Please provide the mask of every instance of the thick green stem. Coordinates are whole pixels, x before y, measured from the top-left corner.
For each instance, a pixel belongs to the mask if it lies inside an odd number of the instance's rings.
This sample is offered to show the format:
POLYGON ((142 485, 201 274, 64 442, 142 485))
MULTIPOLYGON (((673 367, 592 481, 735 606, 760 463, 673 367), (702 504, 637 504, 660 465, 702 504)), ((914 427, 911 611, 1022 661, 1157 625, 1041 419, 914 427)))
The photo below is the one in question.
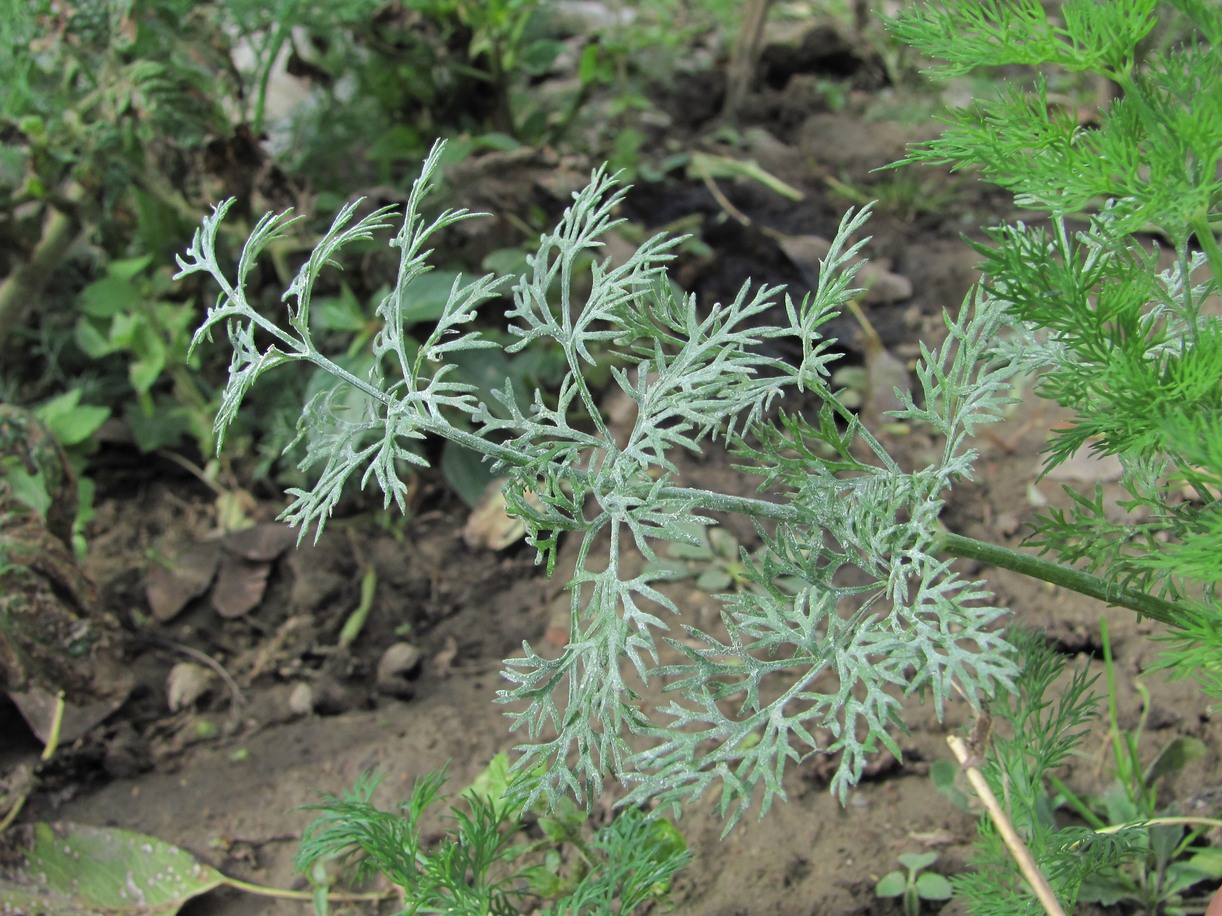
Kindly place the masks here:
POLYGON ((1082 571, 1004 547, 948 532, 940 532, 935 536, 934 548, 949 555, 973 559, 995 566, 1007 569, 1063 587, 1105 602, 1110 605, 1126 607, 1142 615, 1183 630, 1188 623, 1187 612, 1183 607, 1137 590, 1128 588, 1082 571))
POLYGON ((803 514, 790 505, 747 497, 740 497, 709 490, 681 487, 665 487, 660 491, 659 496, 667 499, 690 500, 697 507, 710 511, 744 515, 781 522, 798 523, 804 518, 803 514))
MULTIPOLYGON (((1187 610, 1180 605, 1055 562, 969 537, 943 531, 936 534, 932 545, 935 552, 980 561, 996 567, 1007 569, 1095 598, 1111 605, 1124 607, 1178 629, 1183 629, 1190 623, 1187 610)), ((792 506, 746 497, 736 497, 710 491, 675 487, 664 489, 661 495, 668 498, 691 499, 697 506, 712 511, 730 512, 790 523, 800 522, 802 514, 792 506)))

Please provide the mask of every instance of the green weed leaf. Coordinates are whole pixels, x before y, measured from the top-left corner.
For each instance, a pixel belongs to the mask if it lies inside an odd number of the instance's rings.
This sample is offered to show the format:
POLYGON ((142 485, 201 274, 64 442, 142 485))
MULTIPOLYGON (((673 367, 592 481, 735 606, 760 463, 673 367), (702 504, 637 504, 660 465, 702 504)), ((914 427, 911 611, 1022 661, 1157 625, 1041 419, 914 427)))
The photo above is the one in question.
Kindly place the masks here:
POLYGON ((876 883, 875 894, 880 897, 901 897, 907 889, 907 877, 903 871, 893 871, 885 875, 876 883))
POLYGON ((96 914, 174 914, 189 900, 224 883, 224 876, 183 850, 153 837, 114 828, 100 828, 68 823, 34 823, 9 828, 1 838, 0 897, 17 911, 65 916, 92 916, 96 914))

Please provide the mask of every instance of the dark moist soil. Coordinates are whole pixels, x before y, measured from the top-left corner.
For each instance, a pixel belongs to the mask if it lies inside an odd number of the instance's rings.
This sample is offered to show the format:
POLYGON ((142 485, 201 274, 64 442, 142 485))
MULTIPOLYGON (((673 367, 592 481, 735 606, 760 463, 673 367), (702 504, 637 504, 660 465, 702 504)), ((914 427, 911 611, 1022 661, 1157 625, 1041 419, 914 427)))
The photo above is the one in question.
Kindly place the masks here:
MULTIPOLYGON (((147 597, 154 557, 215 536, 216 496, 170 462, 152 462, 119 453, 107 454, 87 568, 109 609, 130 626, 143 620, 130 663, 137 685, 126 706, 53 759, 23 817, 119 826, 179 844, 230 875, 269 886, 304 887, 291 862, 311 814, 300 807, 349 787, 360 774, 376 769, 387 775, 378 796, 387 806, 405 798, 415 778, 446 765, 457 791, 514 741, 496 696, 501 660, 520 651, 522 641, 553 655, 565 624, 564 551, 555 581, 548 581, 521 542, 499 550, 469 546, 462 535, 471 512, 435 478, 426 476, 407 520, 367 512, 331 521, 319 543, 287 550, 269 565, 266 592, 252 609, 226 619, 204 595, 167 622, 150 621, 147 597), (234 679, 232 690, 214 674, 198 699, 169 711, 170 669, 203 656, 234 679), (362 575, 372 566, 377 585, 369 620, 349 649, 337 649, 339 630, 360 599, 362 575), (378 662, 392 643, 411 643, 423 658, 415 673, 378 680, 378 662)), ((953 703, 940 723, 930 705, 911 704, 902 763, 883 756, 843 807, 827 790, 828 761, 818 757, 788 768, 787 797, 759 821, 749 816, 725 838, 708 800, 689 808, 680 826, 696 858, 674 884, 674 912, 703 915, 900 913, 897 901, 876 899, 873 886, 903 852, 935 850, 938 870, 949 875, 965 868, 976 823, 932 789, 929 763, 950 756, 944 738, 971 723, 970 710, 953 703)), ((897 113, 930 108, 925 98, 907 99, 871 81, 873 72, 857 61, 865 88, 850 89, 844 111, 828 112, 811 89, 817 73, 783 75, 775 62, 753 109, 770 121, 744 125, 745 149, 704 147, 750 159, 805 194, 794 203, 756 185, 720 179, 718 189, 749 224, 730 215, 702 181, 675 176, 634 190, 624 214, 651 228, 697 213, 710 256, 681 260, 675 274, 705 302, 733 297, 747 277, 804 292, 810 278, 782 252, 773 233, 831 236, 849 201, 831 191, 828 178, 870 189, 887 178, 869 170, 901 157, 906 143, 929 137, 938 128, 926 116, 903 122, 897 113)), ((1000 197, 969 181, 923 172, 920 192, 879 207, 866 251, 872 260, 911 280, 912 295, 868 311, 888 350, 903 361, 942 338, 942 308, 956 309, 974 280, 973 257, 958 235, 1005 216, 1000 197)), ((1060 484, 1114 487, 1109 467, 1087 462, 1068 468, 1065 481, 1035 480, 1054 411, 1028 397, 1009 420, 984 432, 977 478, 951 493, 944 518, 950 530, 1017 546, 1038 503, 1063 501, 1060 484)), ((964 572, 986 578, 1022 623, 1042 628, 1071 661, 1100 672, 1100 619, 1107 616, 1116 660, 1120 724, 1135 728, 1144 712, 1135 684, 1156 658, 1155 626, 1082 597, 1007 573, 968 566, 964 572)), ((1150 693, 1143 747, 1150 755, 1177 735, 1199 736, 1211 750, 1168 790, 1184 804, 1218 782, 1219 730, 1197 688, 1152 674, 1140 679, 1150 693)), ((221 889, 187 905, 189 914, 305 913, 310 908, 221 889)), ((1080 790, 1099 790, 1109 781, 1109 750, 1100 725, 1064 777, 1080 790)), ((0 703, 0 763, 33 765, 41 747, 10 706, 0 703)), ((694 484, 746 494, 754 486, 715 451, 688 461, 683 471, 694 484)), ((682 584, 674 596, 693 622, 707 627, 718 619, 710 597, 682 584)), ((922 430, 888 440, 900 462, 918 466, 933 443, 922 430)), ((860 331, 846 321, 832 330, 858 361, 860 331)), ((250 508, 256 520, 271 521, 285 502, 266 498, 250 508)), ((513 193, 502 183, 473 188, 476 197, 513 193)), ((537 191, 546 181, 528 168, 522 180, 537 191)), ((750 544, 751 530, 736 522, 732 532, 750 544)))

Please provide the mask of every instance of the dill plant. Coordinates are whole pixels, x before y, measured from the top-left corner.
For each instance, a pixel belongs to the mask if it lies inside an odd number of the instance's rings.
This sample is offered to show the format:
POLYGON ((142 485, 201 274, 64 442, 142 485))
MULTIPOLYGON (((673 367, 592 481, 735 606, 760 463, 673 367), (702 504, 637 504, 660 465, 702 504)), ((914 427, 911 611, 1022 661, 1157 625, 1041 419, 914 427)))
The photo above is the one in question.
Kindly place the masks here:
POLYGON ((1047 217, 1045 224, 1025 222, 994 227, 977 249, 983 254, 987 293, 1002 302, 1020 333, 997 348, 1014 366, 1039 375, 1037 393, 1074 411, 1073 424, 1052 432, 1047 450, 1046 471, 1084 448, 1121 459, 1127 518, 1118 523, 1109 517, 1102 492, 1073 493, 1069 510, 1047 512, 1032 543, 1064 563, 1076 563, 1114 586, 1132 587, 1175 603, 1167 621, 1191 633, 1175 666, 1217 673, 1217 598, 1222 521, 1222 325, 1206 306, 1222 278, 1222 254, 1214 231, 1222 214, 1222 54, 1222 9, 1196 0, 1131 0, 1109 4, 1068 0, 1056 20, 1032 0, 983 4, 956 1, 911 6, 892 26, 900 38, 936 58, 935 76, 961 75, 986 66, 1025 64, 1041 67, 1029 85, 1009 84, 998 97, 952 113, 943 136, 911 151, 908 162, 932 162, 972 169, 1014 193, 1016 205, 1047 217), (1050 100, 1045 73, 1054 68, 1092 73, 1116 83, 1120 96, 1084 127, 1072 110, 1050 100), (1180 37, 1159 53, 1143 53, 1143 42, 1155 30, 1160 14, 1174 13, 1180 37), (1163 243, 1168 247, 1170 267, 1160 266, 1163 243))
MULTIPOLYGON (((223 327, 234 355, 217 423, 219 441, 264 372, 299 361, 331 372, 337 385, 307 404, 298 429, 308 448, 303 468, 320 469, 314 488, 292 490, 285 520, 321 532, 347 481, 375 484, 402 508, 401 464, 425 464, 413 442, 436 435, 478 451, 508 480, 504 495, 550 574, 562 535, 579 539, 568 646, 553 660, 530 650, 506 662, 511 723, 523 733, 515 792, 524 803, 590 800, 609 774, 630 788, 627 802, 683 803, 712 789, 729 827, 752 804, 764 811, 780 795, 785 767, 810 753, 839 753, 832 788, 842 799, 880 747, 896 752, 905 696, 930 696, 940 716, 952 694, 974 705, 1014 688, 1019 666, 986 583, 960 576, 954 557, 979 556, 1151 616, 1188 633, 1193 647, 1212 637, 1213 586, 1189 587, 1192 564, 1218 537, 1216 507, 1173 502, 1171 483, 1207 490, 1219 480, 1222 434, 1214 389, 1199 384, 1204 358, 1217 350, 1218 326, 1199 307, 1216 282, 1189 278, 1217 264, 1204 237, 1217 200, 1213 189, 1190 211, 1134 205, 1129 186, 1087 185, 1066 158, 1084 141, 1076 127, 1045 158, 1040 125, 1006 146, 1000 113, 983 108, 975 134, 968 116, 914 158, 990 165, 997 175, 1018 155, 1024 206, 1052 203, 1053 230, 1022 226, 996 230, 988 280, 945 317, 945 343, 921 348, 915 392, 901 392, 892 418, 925 424, 941 435, 941 450, 926 467, 904 468, 837 398, 829 376, 837 354, 822 330, 850 298, 870 207, 845 214, 814 289, 799 301, 772 287, 746 284, 730 303, 700 305, 668 284, 666 270, 678 240, 655 235, 621 265, 594 258, 626 190, 600 168, 541 242, 522 276, 457 280, 433 334, 417 346, 403 332, 404 290, 428 267, 428 241, 440 229, 477 215, 454 209, 428 220, 421 208, 438 166, 441 144, 426 159, 391 244, 400 251, 399 277, 381 305, 370 373, 356 376, 316 347, 309 315, 313 285, 346 245, 394 228, 388 209, 358 217, 358 203, 344 207, 288 289, 283 321, 261 314, 248 302, 246 284, 258 256, 290 225, 290 214, 266 215, 253 230, 232 273, 219 262, 215 237, 230 204, 216 206, 180 259, 181 275, 209 273, 222 291, 194 338, 196 347, 223 327), (1018 369, 1048 372, 1042 389, 1080 410, 1081 422, 1053 444, 1053 461, 1084 445, 1121 455, 1130 489, 1164 528, 1110 551, 1104 515, 1049 517, 1040 529, 1048 559, 945 532, 937 519, 947 490, 972 475, 976 429, 1001 417, 1018 369), (764 549, 741 557, 746 588, 721 597, 721 631, 675 630, 682 611, 661 587, 669 576, 656 551, 667 542, 698 548, 720 512, 752 518, 764 549), (487 404, 453 374, 452 353, 499 346, 481 334, 475 316, 506 293, 511 353, 545 341, 562 351, 568 372, 554 396, 521 399, 508 382, 487 404), (676 456, 716 442, 731 450, 760 484, 753 498, 686 486, 676 456), (628 437, 617 442, 586 376, 598 355, 612 360, 613 382, 637 404, 637 416, 628 437), (1132 232, 1156 220, 1175 246, 1178 268, 1158 274, 1132 232), (1136 436, 1113 423, 1140 385, 1161 399, 1136 436), (1074 208, 1105 194, 1116 198, 1079 232, 1069 230, 1064 185, 1075 186, 1074 208), (662 681, 671 700, 661 708, 645 709, 637 685, 662 681), (807 414, 784 409, 790 392, 813 392, 821 405, 807 414), (791 363, 768 355, 781 340, 801 356, 791 363), (624 559, 631 550, 647 560, 642 571, 624 559), (679 661, 661 661, 662 641, 679 661)), ((1039 4, 944 4, 901 21, 901 36, 915 44, 927 33, 951 48, 971 32, 940 16, 1033 15, 1039 4)), ((1078 4, 1076 18, 1086 37, 1048 39, 1075 48, 1128 36, 1110 17, 1131 4, 1078 4)), ((1108 174, 1146 173, 1140 158, 1152 149, 1130 120, 1099 132, 1134 143, 1130 158, 1112 160, 1108 174)), ((1169 71, 1206 84, 1190 51, 1169 71)), ((1034 119, 1038 106, 1015 92, 1006 104, 1034 119)), ((1174 102, 1172 89, 1148 90, 1158 111, 1174 102)), ((1001 25, 985 42, 990 55, 1010 39, 1001 25)), ((1212 187, 1213 168, 1192 165, 1190 178, 1212 187)))
MULTIPOLYGON (((1029 82, 1007 84, 996 97, 950 113, 944 135, 912 150, 906 162, 931 162, 972 170, 1014 193, 1016 205, 1036 215, 1027 221, 993 227, 975 248, 984 256, 985 293, 1003 304, 1015 331, 993 351, 1011 365, 1038 376, 1036 393, 1071 410, 1074 420, 1049 434, 1045 472, 1083 449, 1120 459, 1122 496, 1110 506, 1100 484, 1085 493, 1066 487, 1068 508, 1047 510, 1027 542, 1065 567, 1099 578, 1109 602, 1124 588, 1154 600, 1129 606, 1171 625, 1162 666, 1181 676, 1194 674, 1214 697, 1221 691, 1218 589, 1222 535, 1222 335, 1217 306, 1222 260, 1215 231, 1222 213, 1222 54, 1222 8, 1196 0, 1126 0, 1116 3, 1067 0, 1053 16, 1037 2, 980 3, 946 0, 910 6, 890 25, 900 38, 933 58, 935 77, 959 76, 987 67, 1019 64, 1034 68, 1029 82), (1049 78, 1066 72, 1091 74, 1115 84, 1115 98, 1086 122, 1049 92, 1049 78)), ((982 769, 1060 901, 1069 907, 1085 896, 1084 883, 1134 860, 1139 875, 1155 841, 1138 821, 1099 831, 1055 826, 1047 792, 1055 769, 1082 738, 1080 726, 1094 707, 1081 672, 1048 697, 1060 665, 1044 647, 1024 636, 1014 645, 1023 673, 1018 694, 991 700, 993 717, 1009 726, 988 745, 982 769)), ((974 914, 1042 911, 988 823, 982 822, 975 872, 955 881, 974 914)), ((1026 560, 971 546, 964 552, 1023 571, 1026 560)), ((1141 770, 1131 738, 1117 758, 1118 773, 1141 770)), ((1160 835, 1162 867, 1189 850, 1189 839, 1168 854, 1167 833, 1160 835)), ((1187 878, 1164 888, 1168 898, 1194 882, 1187 878)), ((1190 862, 1178 864, 1179 874, 1193 873, 1190 862)))

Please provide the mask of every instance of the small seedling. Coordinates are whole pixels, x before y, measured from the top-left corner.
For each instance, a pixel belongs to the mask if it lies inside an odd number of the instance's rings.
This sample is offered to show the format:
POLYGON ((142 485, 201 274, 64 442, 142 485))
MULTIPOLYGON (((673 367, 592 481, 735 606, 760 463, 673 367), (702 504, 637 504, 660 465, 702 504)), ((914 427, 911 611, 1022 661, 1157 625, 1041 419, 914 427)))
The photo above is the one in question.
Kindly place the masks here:
POLYGON ((901 898, 905 916, 920 916, 922 901, 946 901, 952 896, 952 885, 943 875, 925 870, 937 860, 937 853, 923 853, 904 853, 897 857, 904 870, 895 870, 883 876, 876 884, 875 893, 880 898, 901 898))
MULTIPOLYGON (((1194 736, 1177 736, 1164 746, 1147 766, 1142 766, 1141 741, 1145 723, 1145 713, 1134 729, 1121 728, 1117 711, 1116 672, 1105 622, 1102 637, 1108 693, 1109 737, 1112 746, 1115 781, 1097 798, 1076 793, 1054 777, 1049 781, 1067 805, 1097 831, 1107 834, 1125 834, 1131 847, 1124 863, 1096 871, 1083 880, 1078 900, 1106 906, 1129 905, 1145 912, 1174 912, 1185 905, 1189 889, 1208 880, 1214 887, 1222 876, 1222 856, 1202 842, 1206 832, 1219 826, 1217 819, 1186 816, 1160 799, 1161 782, 1207 754, 1206 744, 1194 736)), ((1149 709, 1149 693, 1139 681, 1135 686, 1149 709)))
POLYGON ((650 819, 636 809, 624 809, 602 829, 590 830, 585 814, 570 803, 540 815, 505 797, 512 782, 507 755, 502 752, 449 809, 448 825, 441 839, 432 840, 421 819, 443 798, 444 770, 431 772, 417 781, 409 799, 395 811, 380 810, 371 800, 379 778, 371 775, 360 776, 352 790, 310 808, 320 813, 305 834, 297 861, 300 872, 312 875, 320 863, 336 859, 358 878, 378 872, 399 889, 408 913, 464 913, 512 916, 528 911, 549 914, 630 913, 642 903, 666 897, 672 876, 690 860, 682 834, 666 819, 650 819), (536 821, 543 838, 535 839, 523 828, 536 821))

